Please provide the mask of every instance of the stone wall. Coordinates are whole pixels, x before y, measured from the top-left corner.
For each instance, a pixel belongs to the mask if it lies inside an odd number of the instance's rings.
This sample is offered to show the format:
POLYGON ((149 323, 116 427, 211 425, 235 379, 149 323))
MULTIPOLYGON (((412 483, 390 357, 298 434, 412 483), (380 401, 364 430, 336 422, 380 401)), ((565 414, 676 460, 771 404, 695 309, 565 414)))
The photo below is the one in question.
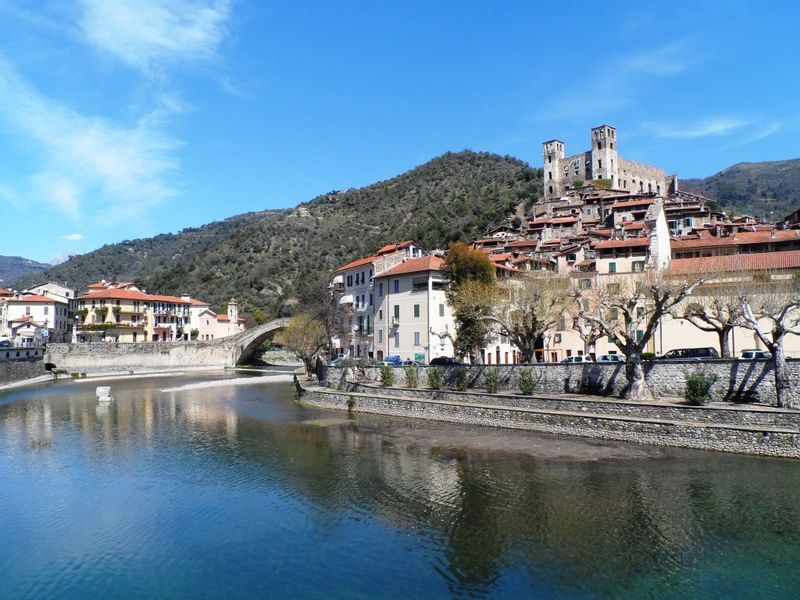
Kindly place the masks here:
POLYGON ((303 403, 316 407, 437 420, 472 425, 482 425, 631 442, 773 456, 800 458, 800 431, 794 428, 761 425, 705 423, 666 418, 629 417, 619 414, 600 414, 586 410, 565 412, 498 405, 496 395, 484 395, 470 402, 447 401, 412 392, 406 397, 378 394, 371 390, 367 394, 316 387, 302 388, 295 379, 303 403))
POLYGON ((47 374, 44 365, 44 361, 40 359, 38 360, 14 360, 10 361, 4 360, 0 360, 0 385, 12 383, 41 376, 47 374))
MULTIPOLYGON (((710 390, 713 399, 719 401, 744 402, 756 401, 765 404, 775 404, 775 390, 772 364, 768 361, 715 360, 711 361, 679 361, 673 362, 649 361, 644 364, 647 381, 655 397, 674 398, 683 398, 686 374, 701 372, 717 375, 717 380, 710 390)), ((624 363, 592 364, 577 364, 549 363, 542 364, 507 366, 467 366, 471 387, 484 387, 483 372, 486 368, 497 368, 500 378, 499 390, 516 390, 516 375, 523 370, 528 370, 532 373, 536 393, 581 393, 608 396, 619 396, 625 384, 624 363)), ((340 387, 345 385, 344 370, 328 367, 326 378, 331 386, 340 387)), ((457 367, 441 367, 444 387, 455 387, 457 367)), ((792 381, 800 381, 800 361, 791 360, 786 363, 792 381)), ((394 381, 401 386, 405 384, 405 368, 394 368, 394 381)), ((380 368, 366 368, 365 373, 368 380, 380 381, 380 368)), ((427 387, 427 370, 432 367, 419 367, 419 387, 427 387)))
POLYGON ((229 346, 212 342, 193 341, 189 342, 104 343, 50 344, 45 359, 60 369, 70 371, 103 372, 194 367, 220 368, 230 366, 236 362, 232 355, 234 350, 229 346))

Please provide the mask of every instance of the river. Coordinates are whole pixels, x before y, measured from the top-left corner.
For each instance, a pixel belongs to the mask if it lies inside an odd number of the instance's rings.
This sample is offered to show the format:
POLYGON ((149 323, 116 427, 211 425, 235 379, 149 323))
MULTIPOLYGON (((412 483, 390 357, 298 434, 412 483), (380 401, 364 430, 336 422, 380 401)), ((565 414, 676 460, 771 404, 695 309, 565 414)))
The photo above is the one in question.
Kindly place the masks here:
POLYGON ((0 597, 5 598, 438 598, 442 597, 707 598, 797 597, 800 590, 800 465, 796 461, 649 447, 384 417, 321 411, 296 405, 286 379, 225 372, 93 382, 64 382, 0 393, 0 597), (96 385, 111 385, 115 401, 99 405, 93 393, 96 385))

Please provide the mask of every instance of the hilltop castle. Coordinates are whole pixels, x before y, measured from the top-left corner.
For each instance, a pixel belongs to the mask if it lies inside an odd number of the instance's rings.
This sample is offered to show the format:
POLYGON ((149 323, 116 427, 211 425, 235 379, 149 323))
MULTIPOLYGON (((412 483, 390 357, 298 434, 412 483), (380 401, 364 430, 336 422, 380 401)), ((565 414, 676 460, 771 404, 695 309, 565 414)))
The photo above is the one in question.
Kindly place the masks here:
POLYGON ((636 193, 647 193, 663 195, 677 191, 677 176, 666 177, 663 169, 625 159, 618 156, 616 128, 608 125, 601 125, 591 129, 590 150, 565 157, 564 142, 554 139, 543 143, 544 171, 544 198, 546 202, 559 198, 568 190, 577 188, 593 180, 603 181, 606 186, 611 189, 636 193))

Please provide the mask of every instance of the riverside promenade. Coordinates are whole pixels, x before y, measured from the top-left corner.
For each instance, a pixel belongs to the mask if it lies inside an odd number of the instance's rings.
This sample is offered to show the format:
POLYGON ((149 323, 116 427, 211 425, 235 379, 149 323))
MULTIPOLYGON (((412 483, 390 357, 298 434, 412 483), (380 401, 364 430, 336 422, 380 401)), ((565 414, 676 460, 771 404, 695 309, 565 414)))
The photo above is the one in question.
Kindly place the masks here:
POLYGON ((771 456, 800 458, 800 411, 774 408, 763 404, 735 404, 717 401, 705 406, 691 406, 681 403, 674 393, 657 402, 640 403, 617 399, 612 396, 547 390, 524 396, 506 389, 492 395, 481 389, 462 391, 447 389, 436 390, 396 386, 382 387, 374 380, 357 382, 342 370, 329 369, 320 383, 308 383, 296 379, 295 383, 301 402, 315 407, 444 421, 455 423, 506 428, 629 442, 771 456))

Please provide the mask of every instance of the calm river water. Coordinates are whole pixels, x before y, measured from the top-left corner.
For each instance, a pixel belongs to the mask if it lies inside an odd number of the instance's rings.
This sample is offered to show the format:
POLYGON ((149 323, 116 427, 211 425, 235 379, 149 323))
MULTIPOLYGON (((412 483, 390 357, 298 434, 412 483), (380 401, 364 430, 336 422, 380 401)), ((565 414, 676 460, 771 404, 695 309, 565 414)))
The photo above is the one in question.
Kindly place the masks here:
POLYGON ((110 381, 116 401, 102 406, 94 398, 95 383, 68 382, 0 394, 0 596, 4 598, 274 598, 603 597, 790 598, 800 595, 800 464, 791 461, 645 447, 360 415, 306 409, 294 404, 289 384, 251 376, 214 374, 110 381))

